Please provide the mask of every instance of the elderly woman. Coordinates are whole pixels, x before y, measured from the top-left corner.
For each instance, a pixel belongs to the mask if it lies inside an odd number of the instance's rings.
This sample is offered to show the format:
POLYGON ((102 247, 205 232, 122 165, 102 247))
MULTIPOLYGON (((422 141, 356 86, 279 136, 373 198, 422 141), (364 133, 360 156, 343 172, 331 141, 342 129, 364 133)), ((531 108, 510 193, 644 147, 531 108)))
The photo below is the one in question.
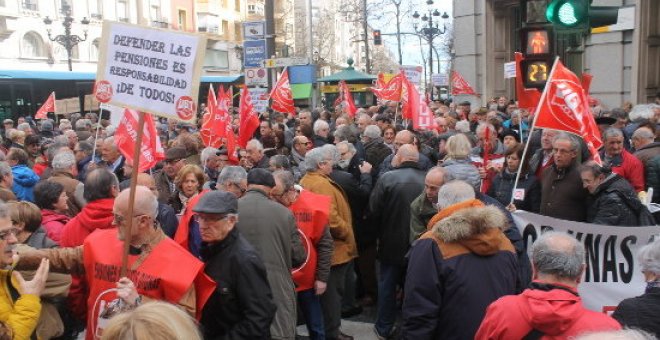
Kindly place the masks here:
POLYGON ((199 166, 192 164, 188 164, 181 168, 177 174, 174 181, 177 188, 170 199, 170 204, 178 214, 182 213, 186 206, 188 201, 200 192, 205 181, 204 178, 204 174, 202 170, 199 166))
POLYGON ((68 210, 68 197, 63 185, 54 181, 41 181, 34 187, 35 201, 36 205, 41 209, 41 223, 48 237, 59 244, 63 228, 70 219, 66 214, 68 210))
POLYGON ((9 136, 8 136, 11 141, 11 147, 14 148, 18 148, 23 149, 26 136, 26 132, 16 129, 14 129, 9 132, 9 136))
POLYGON ((655 334, 656 337, 660 337, 660 323, 658 320, 658 312, 660 309, 660 239, 656 239, 655 241, 641 248, 638 254, 638 259, 647 285, 645 294, 634 298, 625 299, 619 304, 612 317, 627 328, 635 328, 655 334))
POLYGON ((24 202, 11 202, 7 204, 13 226, 18 230, 16 237, 19 243, 27 245, 37 249, 52 248, 59 246, 55 242, 46 235, 46 231, 41 226, 42 217, 39 207, 32 203, 22 201, 24 202))
POLYGON ((463 134, 456 134, 456 135, 449 137, 445 147, 447 155, 442 162, 441 166, 451 173, 454 179, 462 180, 470 184, 478 191, 480 186, 481 180, 477 167, 471 163, 470 156, 472 146, 468 138, 463 134))

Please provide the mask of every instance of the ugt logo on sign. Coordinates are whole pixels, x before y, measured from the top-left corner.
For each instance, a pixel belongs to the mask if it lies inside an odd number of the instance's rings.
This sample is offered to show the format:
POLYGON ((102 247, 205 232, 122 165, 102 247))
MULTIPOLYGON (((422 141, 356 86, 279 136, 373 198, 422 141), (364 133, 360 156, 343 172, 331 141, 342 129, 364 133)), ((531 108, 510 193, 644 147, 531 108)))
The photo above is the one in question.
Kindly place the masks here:
POLYGON ((188 96, 181 96, 177 101, 175 105, 176 112, 180 119, 187 121, 193 119, 195 112, 195 104, 192 98, 188 96))

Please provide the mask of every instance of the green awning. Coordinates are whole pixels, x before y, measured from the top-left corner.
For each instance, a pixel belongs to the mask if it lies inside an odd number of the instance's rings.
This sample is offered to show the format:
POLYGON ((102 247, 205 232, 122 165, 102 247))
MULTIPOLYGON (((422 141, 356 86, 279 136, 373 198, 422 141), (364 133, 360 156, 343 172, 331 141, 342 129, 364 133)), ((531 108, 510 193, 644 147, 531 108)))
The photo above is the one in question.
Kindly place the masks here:
POLYGON ((292 84, 290 85, 294 100, 297 99, 308 99, 311 97, 312 91, 312 83, 304 83, 302 84, 292 84))

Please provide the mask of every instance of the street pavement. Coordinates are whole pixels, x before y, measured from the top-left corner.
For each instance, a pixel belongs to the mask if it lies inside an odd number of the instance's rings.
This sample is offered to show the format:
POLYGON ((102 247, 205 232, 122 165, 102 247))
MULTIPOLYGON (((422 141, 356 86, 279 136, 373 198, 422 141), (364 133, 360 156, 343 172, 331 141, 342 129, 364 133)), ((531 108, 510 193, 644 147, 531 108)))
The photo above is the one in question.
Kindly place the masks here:
MULTIPOLYGON (((370 306, 368 307, 364 307, 363 312, 359 315, 346 319, 342 319, 342 324, 341 331, 345 334, 353 336, 357 340, 378 340, 373 330, 375 319, 376 321, 376 310, 375 306, 370 306)), ((298 340, 305 340, 310 338, 307 337, 308 333, 305 325, 302 325, 297 328, 298 340)))

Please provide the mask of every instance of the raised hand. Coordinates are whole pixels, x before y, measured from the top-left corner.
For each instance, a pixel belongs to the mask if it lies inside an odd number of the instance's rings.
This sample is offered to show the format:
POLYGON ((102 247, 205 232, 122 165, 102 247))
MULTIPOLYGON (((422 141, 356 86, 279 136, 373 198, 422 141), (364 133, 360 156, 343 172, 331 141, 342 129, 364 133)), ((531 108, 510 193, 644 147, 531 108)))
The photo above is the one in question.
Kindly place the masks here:
POLYGON ((16 271, 13 272, 14 278, 18 281, 20 288, 21 294, 28 294, 40 296, 44 290, 48 275, 49 271, 49 259, 42 259, 40 265, 31 281, 25 281, 21 274, 16 271))

